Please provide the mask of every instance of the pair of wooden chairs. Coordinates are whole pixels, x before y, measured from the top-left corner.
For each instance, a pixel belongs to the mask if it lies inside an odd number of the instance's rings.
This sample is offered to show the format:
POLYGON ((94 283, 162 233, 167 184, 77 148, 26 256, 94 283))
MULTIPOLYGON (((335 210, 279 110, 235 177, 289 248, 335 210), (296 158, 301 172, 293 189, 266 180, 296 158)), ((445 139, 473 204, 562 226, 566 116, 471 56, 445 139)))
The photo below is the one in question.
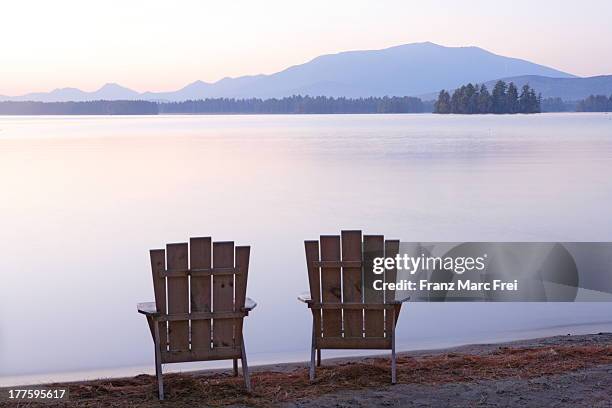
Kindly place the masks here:
MULTIPOLYGON (((155 296, 155 302, 138 303, 138 312, 146 316, 154 343, 156 372, 160 400, 164 398, 162 365, 169 363, 233 359, 234 375, 238 375, 238 362, 240 358, 247 392, 251 390, 243 333, 243 319, 256 307, 256 303, 246 296, 250 246, 234 246, 233 242, 214 242, 207 238, 190 238, 189 243, 168 244, 165 249, 150 250, 150 254, 155 296)), ((297 298, 307 304, 313 315, 310 378, 315 379, 315 352, 317 356, 317 366, 321 363, 321 349, 391 349, 392 384, 396 382, 395 345, 395 328, 402 302, 395 300, 395 291, 379 291, 373 289, 373 279, 383 279, 388 282, 396 280, 396 271, 388 270, 382 275, 374 275, 372 266, 374 257, 393 256, 399 252, 399 240, 386 240, 380 235, 366 235, 362 237, 361 231, 344 231, 338 236, 321 236, 319 241, 305 241, 306 256, 310 288, 310 294, 297 298)))

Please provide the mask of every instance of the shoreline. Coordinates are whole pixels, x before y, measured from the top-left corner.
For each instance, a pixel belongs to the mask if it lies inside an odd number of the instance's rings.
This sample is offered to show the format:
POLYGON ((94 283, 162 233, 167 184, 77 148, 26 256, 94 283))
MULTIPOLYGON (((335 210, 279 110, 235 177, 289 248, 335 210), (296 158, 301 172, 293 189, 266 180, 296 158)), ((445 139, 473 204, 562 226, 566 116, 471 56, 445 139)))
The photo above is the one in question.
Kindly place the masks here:
MULTIPOLYGON (((467 340, 463 338, 456 340, 445 340, 432 343, 431 339, 422 339, 417 342, 413 340, 397 344, 397 355, 408 354, 418 354, 423 352, 433 354, 468 347, 508 344, 525 341, 535 341, 539 339, 569 336, 579 336, 602 332, 612 332, 612 321, 597 321, 587 323, 559 325, 515 331, 494 333, 480 341, 467 340)), ((25 386, 37 386, 54 383, 74 383, 101 380, 110 380, 128 378, 143 374, 152 376, 155 372, 153 363, 139 365, 79 370, 38 374, 28 374, 0 377, 0 390, 10 387, 25 386)), ((253 353, 249 355, 249 369, 255 370, 261 367, 265 368, 285 365, 306 364, 309 356, 307 351, 289 351, 280 353, 274 352, 253 353)), ((171 374, 212 373, 229 370, 231 366, 231 360, 215 360, 205 362, 185 363, 165 367, 164 373, 171 374)), ((326 361, 332 361, 353 360, 367 358, 385 358, 390 352, 382 350, 325 350, 323 356, 326 361), (329 353, 340 354, 330 357, 326 357, 329 353)))
MULTIPOLYGON (((228 369, 170 373, 164 376, 168 395, 166 403, 172 402, 174 406, 189 406, 196 401, 209 405, 258 406, 308 406, 344 404, 368 407, 381 406, 380 395, 400 400, 416 393, 433 405, 441 393, 458 387, 467 391, 468 397, 478 388, 487 394, 491 387, 499 387, 503 382, 509 389, 503 392, 511 396, 510 388, 519 390, 523 385, 538 381, 543 384, 558 381, 566 384, 562 398, 571 398, 576 372, 586 378, 592 375, 604 378, 592 384, 595 389, 603 380, 612 383, 612 332, 583 335, 566 335, 500 343, 474 344, 434 350, 422 350, 398 353, 398 385, 389 385, 390 369, 388 356, 343 357, 324 359, 314 383, 310 384, 307 377, 307 363, 280 363, 250 367, 253 384, 253 394, 247 394, 244 390, 241 376, 233 377, 228 369), (350 402, 357 398, 359 403, 350 402)), ((56 403, 64 406, 88 406, 122 404, 139 407, 160 406, 155 391, 155 378, 151 375, 141 374, 133 377, 57 383, 52 386, 69 386, 71 396, 69 401, 56 403)), ((558 394, 547 392, 536 398, 557 398, 558 394)), ((590 398, 588 392, 581 397, 586 401, 590 398)), ((600 398, 594 388, 592 398, 600 398)), ((521 391, 521 398, 532 398, 521 391)), ((548 401, 538 401, 544 406, 548 401)))
POLYGON ((81 114, 69 113, 59 113, 55 114, 49 113, 40 114, 32 113, 0 113, 0 117, 14 118, 15 117, 72 117, 76 118, 83 117, 162 117, 185 116, 294 116, 355 116, 359 115, 368 116, 394 116, 407 115, 411 116, 422 115, 430 115, 440 117, 514 117, 535 116, 553 114, 603 114, 607 115, 612 113, 607 111, 544 111, 535 113, 475 113, 471 114, 463 113, 454 113, 442 114, 434 112, 349 112, 327 113, 323 112, 295 113, 276 113, 254 112, 205 112, 143 113, 132 114, 126 113, 111 114, 107 113, 85 113, 81 114))

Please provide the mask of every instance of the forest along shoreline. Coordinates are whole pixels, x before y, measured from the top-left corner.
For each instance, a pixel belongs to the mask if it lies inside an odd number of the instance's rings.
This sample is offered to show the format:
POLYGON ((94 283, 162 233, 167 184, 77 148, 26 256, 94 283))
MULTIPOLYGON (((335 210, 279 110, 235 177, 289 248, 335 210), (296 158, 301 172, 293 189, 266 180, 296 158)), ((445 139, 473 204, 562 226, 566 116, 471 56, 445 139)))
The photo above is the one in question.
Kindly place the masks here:
POLYGON ((560 98, 542 98, 539 93, 528 85, 523 86, 520 93, 513 83, 507 84, 503 81, 498 81, 490 94, 484 84, 468 84, 454 90, 452 97, 447 90, 441 90, 437 100, 423 100, 417 97, 405 96, 364 97, 358 98, 295 95, 290 97, 261 99, 257 98, 236 99, 232 98, 210 98, 177 102, 172 102, 137 100, 101 100, 72 102, 0 101, 0 115, 115 115, 210 114, 251 114, 255 115, 270 114, 405 114, 409 113, 470 114, 506 114, 552 112, 612 112, 612 96, 592 95, 580 101, 565 101, 560 98))
POLYGON ((545 406, 563 404, 574 406, 608 406, 612 387, 612 332, 577 336, 560 336, 495 344, 471 345, 448 349, 398 353, 398 385, 390 386, 389 358, 379 356, 347 358, 324 360, 313 383, 308 382, 308 369, 306 363, 291 363, 253 367, 252 378, 253 392, 249 394, 244 389, 242 378, 232 376, 231 372, 215 370, 165 375, 166 399, 162 404, 157 400, 155 376, 143 375, 127 378, 52 384, 69 387, 70 401, 57 402, 55 406, 76 407, 108 405, 112 406, 153 407, 165 405, 188 407, 195 404, 217 406, 269 406, 304 407, 357 405, 364 407, 388 406, 397 407, 449 405, 456 406, 545 406))

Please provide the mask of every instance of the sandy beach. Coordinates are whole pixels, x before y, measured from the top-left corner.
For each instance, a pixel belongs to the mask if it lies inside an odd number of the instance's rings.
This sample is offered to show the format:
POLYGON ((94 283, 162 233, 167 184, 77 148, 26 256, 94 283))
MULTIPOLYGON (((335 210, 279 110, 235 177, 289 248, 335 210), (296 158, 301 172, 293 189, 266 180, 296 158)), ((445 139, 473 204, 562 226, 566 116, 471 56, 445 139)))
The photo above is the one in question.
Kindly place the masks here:
MULTIPOLYGON (((448 349, 400 353, 398 357, 398 385, 390 386, 389 360, 378 357, 332 359, 323 361, 314 383, 309 384, 306 364, 282 364, 254 367, 252 375, 253 393, 246 394, 241 377, 234 377, 227 371, 206 371, 165 375, 167 400, 159 402, 155 391, 156 385, 154 376, 144 375, 128 378, 51 384, 70 387, 70 401, 44 405, 71 407, 159 407, 229 406, 238 407, 422 407, 438 406, 459 407, 540 407, 547 406, 612 407, 612 333, 601 333, 581 336, 561 336, 499 344, 471 345, 448 349)), ((37 405, 30 403, 0 403, 0 406, 26 406, 37 405)))

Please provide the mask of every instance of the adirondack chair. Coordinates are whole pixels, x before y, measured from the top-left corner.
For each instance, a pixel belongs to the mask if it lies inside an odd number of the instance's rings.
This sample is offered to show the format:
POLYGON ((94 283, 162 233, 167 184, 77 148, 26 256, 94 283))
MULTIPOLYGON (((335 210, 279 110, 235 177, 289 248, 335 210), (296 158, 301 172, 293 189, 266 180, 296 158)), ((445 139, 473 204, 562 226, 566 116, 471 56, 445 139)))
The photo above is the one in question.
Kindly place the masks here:
POLYGON ((210 237, 200 238, 191 238, 189 243, 168 244, 165 249, 150 250, 150 256, 155 296, 155 302, 141 303, 137 305, 138 312, 145 315, 154 341, 156 372, 160 400, 164 398, 162 364, 198 361, 233 359, 234 375, 238 375, 237 359, 241 360, 246 389, 250 392, 250 381, 242 329, 243 320, 257 304, 246 296, 250 246, 234 246, 233 242, 212 242, 210 237))
POLYGON ((315 351, 317 355, 317 365, 320 365, 322 349, 391 349, 391 383, 396 384, 395 332, 395 328, 403 300, 395 300, 395 291, 378 291, 373 289, 373 280, 383 279, 387 282, 395 282, 397 270, 388 270, 382 275, 374 275, 373 270, 373 258, 378 257, 394 257, 399 251, 399 240, 385 240, 383 235, 364 235, 362 240, 362 231, 342 231, 341 236, 333 235, 321 235, 320 241, 312 240, 305 241, 305 249, 310 289, 310 293, 297 297, 311 309, 313 317, 310 371, 310 381, 315 379, 315 351))

